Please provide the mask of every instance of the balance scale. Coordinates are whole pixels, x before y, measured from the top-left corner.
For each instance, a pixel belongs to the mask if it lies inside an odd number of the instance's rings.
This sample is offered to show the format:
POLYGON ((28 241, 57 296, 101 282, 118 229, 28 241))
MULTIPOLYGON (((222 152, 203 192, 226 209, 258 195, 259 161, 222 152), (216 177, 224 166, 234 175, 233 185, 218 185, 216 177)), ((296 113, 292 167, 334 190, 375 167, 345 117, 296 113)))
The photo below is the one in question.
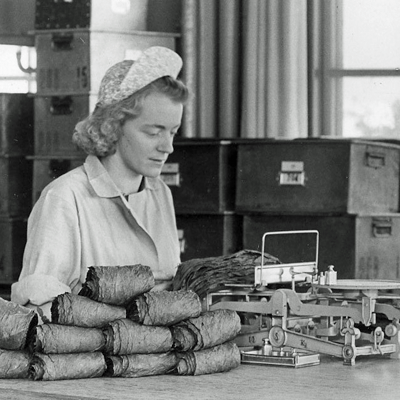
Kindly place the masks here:
POLYGON ((255 268, 253 285, 225 285, 226 289, 207 294, 207 309, 228 309, 237 311, 242 321, 242 328, 235 341, 241 350, 241 359, 243 363, 300 367, 320 364, 320 354, 330 355, 343 359, 344 365, 355 365, 356 357, 375 355, 381 356, 389 354, 391 358, 400 359, 400 281, 382 280, 338 279, 333 266, 329 266, 327 271, 318 273, 319 231, 290 231, 268 232, 263 235, 261 265, 255 268), (264 257, 265 239, 272 235, 300 235, 309 234, 315 235, 315 258, 310 262, 284 264, 264 265, 264 257), (268 289, 271 284, 275 289, 268 289))

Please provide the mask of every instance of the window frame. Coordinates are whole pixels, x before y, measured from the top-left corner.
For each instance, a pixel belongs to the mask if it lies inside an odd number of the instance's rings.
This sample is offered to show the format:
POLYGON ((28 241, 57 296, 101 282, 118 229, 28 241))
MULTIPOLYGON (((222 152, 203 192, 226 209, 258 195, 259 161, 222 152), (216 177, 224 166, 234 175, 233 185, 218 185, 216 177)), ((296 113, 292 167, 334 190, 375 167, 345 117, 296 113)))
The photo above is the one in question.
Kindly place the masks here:
POLYGON ((390 69, 356 69, 343 68, 343 4, 343 0, 309 0, 307 18, 308 31, 309 93, 309 137, 332 136, 343 137, 343 78, 350 77, 400 77, 400 70, 390 69))

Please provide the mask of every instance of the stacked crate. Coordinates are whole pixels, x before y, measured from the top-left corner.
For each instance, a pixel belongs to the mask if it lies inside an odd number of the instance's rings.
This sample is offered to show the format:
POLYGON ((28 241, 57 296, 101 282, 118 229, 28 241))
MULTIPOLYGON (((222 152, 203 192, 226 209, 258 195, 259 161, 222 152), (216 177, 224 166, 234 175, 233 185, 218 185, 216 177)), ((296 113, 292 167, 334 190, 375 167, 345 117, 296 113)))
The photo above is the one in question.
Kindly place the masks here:
POLYGON ((0 294, 3 298, 8 296, 11 283, 18 279, 22 264, 22 260, 26 239, 26 221, 31 208, 31 197, 32 163, 27 157, 32 154, 33 142, 33 99, 26 94, 2 93, 0 97, 0 229, 0 294))
POLYGON ((212 257, 234 253, 240 249, 242 238, 242 217, 234 213, 234 203, 236 178, 237 146, 234 141, 211 139, 181 139, 174 142, 174 152, 169 156, 168 161, 164 166, 161 176, 171 189, 175 207, 178 231, 180 235, 181 253, 181 259, 184 261, 195 258, 212 257))
MULTIPOLYGON (((328 265, 334 265, 340 278, 375 279, 400 279, 400 246, 399 181, 399 145, 368 141, 339 139, 299 139, 295 140, 256 140, 243 142, 238 148, 238 178, 236 196, 236 211, 244 216, 243 229, 243 244, 245 248, 260 249, 262 236, 264 232, 296 230, 318 230, 320 235, 319 270, 326 270, 328 265)), ((299 259, 303 249, 295 244, 274 249, 274 255, 284 261, 290 258, 290 262, 305 261, 299 259)))
POLYGON ((34 100, 35 116, 35 147, 34 152, 33 203, 37 200, 44 186, 57 177, 84 162, 85 154, 72 144, 72 133, 77 122, 83 119, 94 109, 101 80, 107 69, 123 59, 134 59, 146 48, 157 45, 167 47, 175 50, 177 34, 146 31, 148 0, 93 0, 89 1, 73 0, 68 1, 36 0, 35 37, 35 44, 37 52, 37 93, 34 100))

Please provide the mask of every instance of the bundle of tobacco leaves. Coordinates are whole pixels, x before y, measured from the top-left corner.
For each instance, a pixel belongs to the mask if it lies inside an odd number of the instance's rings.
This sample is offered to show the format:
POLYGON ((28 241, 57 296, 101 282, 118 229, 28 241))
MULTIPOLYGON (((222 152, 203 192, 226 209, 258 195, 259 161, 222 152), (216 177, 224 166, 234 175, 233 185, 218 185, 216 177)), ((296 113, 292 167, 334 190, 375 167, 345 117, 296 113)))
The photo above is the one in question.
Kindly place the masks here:
POLYGON ((241 360, 240 351, 237 345, 233 342, 228 342, 209 348, 197 351, 192 351, 177 353, 177 356, 179 360, 174 372, 179 375, 198 375, 209 374, 228 371, 239 366, 241 360))
MULTIPOLYGON (((192 290, 203 300, 207 293, 214 292, 219 290, 230 284, 248 284, 250 285, 254 283, 254 268, 261 265, 261 252, 253 250, 243 250, 233 254, 216 257, 201 258, 184 261, 179 265, 173 281, 173 289, 177 290, 181 289, 192 290)), ((281 263, 277 258, 267 253, 264 253, 263 265, 268 265, 281 263)))

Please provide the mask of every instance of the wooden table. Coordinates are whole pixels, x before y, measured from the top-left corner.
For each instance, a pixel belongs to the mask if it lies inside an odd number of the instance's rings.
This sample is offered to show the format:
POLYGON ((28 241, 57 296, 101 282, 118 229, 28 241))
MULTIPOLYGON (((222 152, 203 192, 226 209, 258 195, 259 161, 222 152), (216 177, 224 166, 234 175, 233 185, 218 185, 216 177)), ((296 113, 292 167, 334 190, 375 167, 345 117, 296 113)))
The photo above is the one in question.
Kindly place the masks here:
POLYGON ((400 399, 400 391, 398 387, 400 378, 400 360, 389 359, 388 357, 357 357, 355 366, 344 366, 341 359, 323 356, 320 365, 300 368, 273 366, 242 365, 236 369, 226 373, 198 376, 176 376, 168 375, 138 378, 102 378, 46 382, 23 380, 0 380, 0 399, 19 400, 37 399, 92 400, 114 399, 119 400, 131 399, 138 400, 146 399, 162 400, 166 399, 183 400, 223 399, 260 400, 264 399, 327 400, 359 400, 376 399, 389 400, 400 399))

